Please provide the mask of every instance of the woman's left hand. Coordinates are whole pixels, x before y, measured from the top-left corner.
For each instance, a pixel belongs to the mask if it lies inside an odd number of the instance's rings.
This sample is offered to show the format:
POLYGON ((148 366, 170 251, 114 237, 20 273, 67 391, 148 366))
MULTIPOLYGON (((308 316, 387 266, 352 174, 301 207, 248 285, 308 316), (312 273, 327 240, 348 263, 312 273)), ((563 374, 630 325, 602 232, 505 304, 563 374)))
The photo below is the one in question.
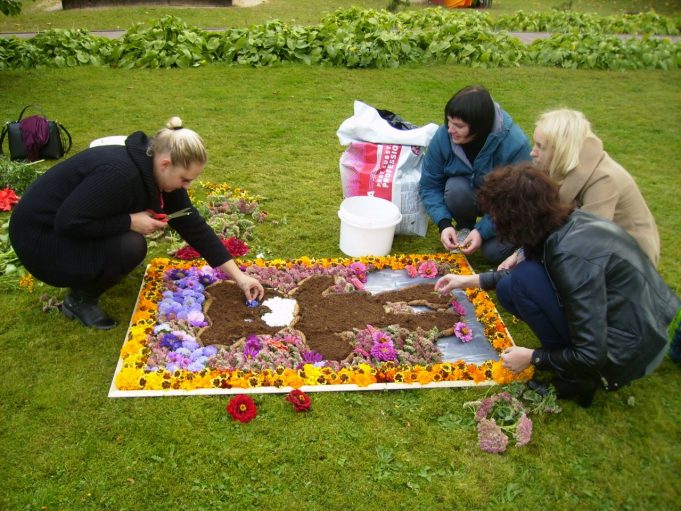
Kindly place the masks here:
POLYGON ((466 255, 470 255, 477 251, 482 245, 482 237, 477 229, 472 229, 461 245, 461 252, 466 255))
POLYGON ((522 347, 515 346, 505 349, 500 356, 503 362, 503 366, 513 372, 518 373, 530 366, 532 354, 533 350, 522 347))

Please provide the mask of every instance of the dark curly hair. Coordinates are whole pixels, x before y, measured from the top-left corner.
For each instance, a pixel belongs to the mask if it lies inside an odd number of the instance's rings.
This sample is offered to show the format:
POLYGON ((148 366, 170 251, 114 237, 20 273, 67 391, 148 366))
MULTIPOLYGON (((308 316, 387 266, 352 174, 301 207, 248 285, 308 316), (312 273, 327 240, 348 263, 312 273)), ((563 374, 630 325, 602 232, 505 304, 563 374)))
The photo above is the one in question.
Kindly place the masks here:
POLYGON ((496 227, 497 236, 501 241, 508 242, 517 247, 523 247, 528 257, 535 259, 540 257, 543 244, 547 237, 563 225, 573 210, 573 206, 560 200, 558 186, 545 172, 528 162, 498 168, 488 174, 478 193, 478 198, 481 209, 490 215, 496 227))

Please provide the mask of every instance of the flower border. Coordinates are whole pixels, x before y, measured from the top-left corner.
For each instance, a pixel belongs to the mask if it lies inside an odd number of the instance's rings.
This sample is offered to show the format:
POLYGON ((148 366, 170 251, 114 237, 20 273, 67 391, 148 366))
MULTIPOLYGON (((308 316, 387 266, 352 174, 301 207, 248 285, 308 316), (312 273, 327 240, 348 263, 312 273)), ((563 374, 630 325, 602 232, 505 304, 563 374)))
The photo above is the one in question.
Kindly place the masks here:
MULTIPOLYGON (((506 384, 512 381, 526 381, 532 377, 532 367, 516 375, 503 367, 500 360, 489 360, 479 364, 461 361, 437 363, 425 366, 399 366, 389 362, 378 365, 360 364, 356 367, 335 370, 306 363, 301 369, 264 370, 256 373, 239 370, 206 369, 196 372, 185 370, 147 372, 145 362, 149 352, 147 343, 157 321, 158 304, 162 297, 165 272, 172 269, 187 269, 205 265, 205 261, 183 261, 159 258, 152 260, 147 267, 114 375, 108 397, 129 397, 253 393, 289 393, 293 388, 309 392, 328 391, 407 389, 506 384)), ((252 265, 285 269, 297 265, 329 267, 360 262, 376 271, 383 269, 401 270, 408 266, 428 261, 449 264, 461 274, 471 274, 472 270, 465 256, 457 253, 447 254, 412 254, 380 257, 338 258, 315 258, 304 257, 292 260, 279 259, 269 260, 257 259, 239 262, 243 270, 252 265)), ((480 289, 470 289, 465 292, 474 306, 477 319, 482 325, 485 335, 498 353, 515 344, 494 304, 486 292, 480 289)))

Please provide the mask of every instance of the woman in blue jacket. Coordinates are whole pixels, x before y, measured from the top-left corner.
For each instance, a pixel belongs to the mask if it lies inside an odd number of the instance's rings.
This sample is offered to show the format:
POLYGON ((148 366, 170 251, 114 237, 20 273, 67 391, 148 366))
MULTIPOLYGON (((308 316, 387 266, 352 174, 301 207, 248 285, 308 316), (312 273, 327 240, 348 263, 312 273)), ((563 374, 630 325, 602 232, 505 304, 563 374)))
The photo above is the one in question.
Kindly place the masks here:
POLYGON ((469 255, 481 248, 484 258, 492 264, 498 264, 511 254, 513 248, 497 242, 493 226, 489 218, 484 217, 478 221, 481 212, 476 199, 476 193, 484 178, 493 168, 521 161, 529 161, 531 147, 527 137, 511 118, 491 97, 490 93, 483 86, 473 85, 461 89, 445 105, 445 124, 439 128, 430 143, 423 162, 420 184, 420 195, 423 203, 434 223, 438 226, 442 243, 447 250, 461 248, 464 254, 469 255))

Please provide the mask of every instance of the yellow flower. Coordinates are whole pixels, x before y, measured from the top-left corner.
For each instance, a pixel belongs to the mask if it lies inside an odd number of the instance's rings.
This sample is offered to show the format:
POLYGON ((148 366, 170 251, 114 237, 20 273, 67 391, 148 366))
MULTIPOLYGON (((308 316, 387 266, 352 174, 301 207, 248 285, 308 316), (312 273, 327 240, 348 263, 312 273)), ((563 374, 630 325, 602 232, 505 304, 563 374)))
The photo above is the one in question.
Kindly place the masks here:
POLYGON ((140 384, 140 373, 137 369, 130 367, 123 367, 116 377, 115 381, 116 387, 120 390, 138 390, 142 388, 140 384))
POLYGON ((35 281, 30 273, 24 273, 21 277, 18 283, 19 287, 24 288, 29 292, 34 292, 35 281))

